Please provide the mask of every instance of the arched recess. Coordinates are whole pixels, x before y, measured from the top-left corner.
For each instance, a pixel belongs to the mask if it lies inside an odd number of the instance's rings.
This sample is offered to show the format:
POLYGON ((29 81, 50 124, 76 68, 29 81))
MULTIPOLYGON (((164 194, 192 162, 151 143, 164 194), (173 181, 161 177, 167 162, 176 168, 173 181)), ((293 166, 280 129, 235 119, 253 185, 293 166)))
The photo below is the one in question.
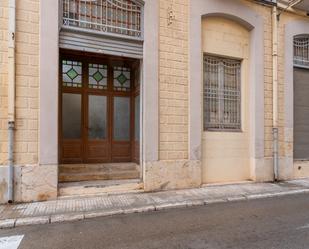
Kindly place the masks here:
POLYGON ((249 78, 249 95, 250 103, 249 111, 250 149, 250 178, 254 180, 263 180, 268 179, 264 172, 264 91, 264 77, 260 77, 264 74, 264 60, 263 58, 264 50, 263 46, 264 42, 263 18, 251 9, 243 4, 239 1, 221 0, 195 0, 191 1, 190 12, 190 100, 190 110, 189 151, 189 156, 191 160, 202 161, 202 137, 203 133, 202 122, 202 105, 203 101, 202 97, 203 67, 203 59, 201 33, 202 31, 202 18, 208 16, 218 16, 233 20, 245 27, 250 31, 250 55, 249 78))
POLYGON ((231 18, 227 18, 223 16, 207 16, 202 18, 202 44, 204 77, 203 82, 203 123, 202 146, 202 177, 204 183, 240 181, 246 180, 250 178, 250 166, 249 155, 250 151, 249 102, 249 83, 250 47, 250 29, 231 18), (216 74, 218 76, 217 80, 213 78, 216 74))
POLYGON ((284 104, 285 130, 284 135, 285 143, 285 147, 284 170, 281 170, 281 175, 285 178, 309 176, 309 166, 308 161, 298 161, 294 162, 294 157, 293 153, 294 147, 293 145, 294 141, 294 51, 293 47, 294 37, 305 35, 309 35, 309 27, 308 22, 299 20, 300 21, 292 21, 286 24, 285 29, 285 62, 284 75, 285 79, 284 84, 285 100, 284 104))

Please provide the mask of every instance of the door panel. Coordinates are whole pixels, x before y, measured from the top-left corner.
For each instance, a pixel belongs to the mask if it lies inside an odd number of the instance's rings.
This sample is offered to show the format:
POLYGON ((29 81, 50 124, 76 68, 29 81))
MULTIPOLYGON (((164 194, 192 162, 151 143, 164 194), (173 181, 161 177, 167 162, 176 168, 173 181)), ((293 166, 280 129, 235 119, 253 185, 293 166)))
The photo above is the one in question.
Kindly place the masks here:
POLYGON ((134 161, 137 163, 139 163, 140 155, 140 97, 138 94, 134 99, 134 134, 133 149, 134 147, 133 155, 134 161))
POLYGON ((65 93, 62 96, 62 135, 64 139, 81 139, 81 95, 79 94, 65 93), (71 118, 66 118, 66 117, 70 117, 71 118))
POLYGON ((81 109, 82 103, 82 98, 81 94, 63 93, 62 96, 62 140, 63 138, 62 145, 62 159, 63 163, 71 161, 77 163, 82 161, 82 107, 81 109))
POLYGON ((105 96, 101 96, 89 95, 88 114, 88 138, 91 140, 106 140, 107 138, 107 97, 105 96))
POLYGON ((130 131, 131 129, 130 124, 131 120, 130 115, 131 117, 130 110, 130 97, 114 97, 113 100, 114 100, 113 107, 114 105, 113 112, 114 119, 113 126, 113 140, 116 141, 129 141, 130 139, 130 131))
POLYGON ((131 142, 130 144, 131 138, 131 97, 113 97, 113 132, 112 151, 112 155, 113 161, 118 162, 123 162, 131 160, 131 142))
POLYGON ((107 142, 95 141, 88 141, 87 152, 87 161, 86 159, 85 163, 99 163, 110 162, 110 147, 108 143, 107 142))
POLYGON ((63 141, 62 142, 62 152, 61 150, 62 158, 61 163, 82 163, 83 159, 82 160, 83 148, 82 143, 81 141, 73 140, 65 140, 63 141))
POLYGON ((112 161, 115 162, 129 162, 132 160, 131 157, 131 147, 130 142, 115 142, 115 140, 112 144, 112 161))
POLYGON ((86 127, 87 133, 87 142, 86 140, 87 145, 86 149, 87 159, 88 162, 105 162, 109 161, 109 154, 110 150, 108 144, 108 105, 107 96, 93 95, 88 95, 88 126, 86 127))

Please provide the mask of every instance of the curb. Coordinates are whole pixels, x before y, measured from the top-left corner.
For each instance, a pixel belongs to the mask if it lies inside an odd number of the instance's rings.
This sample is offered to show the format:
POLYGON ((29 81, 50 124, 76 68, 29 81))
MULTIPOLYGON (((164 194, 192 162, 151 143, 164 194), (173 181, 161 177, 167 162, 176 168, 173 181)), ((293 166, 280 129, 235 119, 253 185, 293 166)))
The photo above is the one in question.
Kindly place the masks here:
POLYGON ((272 193, 258 194, 248 195, 247 198, 249 200, 260 199, 276 197, 284 196, 288 195, 301 194, 309 193, 309 189, 298 189, 296 190, 291 190, 283 192, 272 193))
POLYGON ((244 201, 262 199, 278 197, 290 195, 300 194, 304 194, 309 193, 309 189, 297 189, 281 192, 271 193, 255 194, 231 197, 214 199, 203 199, 187 200, 178 202, 168 203, 168 202, 157 204, 148 204, 144 206, 134 207, 121 208, 117 208, 110 210, 105 210, 92 211, 81 213, 75 213, 55 214, 47 216, 28 217, 12 219, 8 219, 0 220, 0 229, 8 229, 16 227, 26 226, 31 225, 38 225, 58 223, 66 222, 79 221, 93 218, 113 216, 123 214, 142 213, 147 212, 151 212, 163 210, 167 210, 175 208, 183 208, 195 206, 199 206, 231 202, 244 201))

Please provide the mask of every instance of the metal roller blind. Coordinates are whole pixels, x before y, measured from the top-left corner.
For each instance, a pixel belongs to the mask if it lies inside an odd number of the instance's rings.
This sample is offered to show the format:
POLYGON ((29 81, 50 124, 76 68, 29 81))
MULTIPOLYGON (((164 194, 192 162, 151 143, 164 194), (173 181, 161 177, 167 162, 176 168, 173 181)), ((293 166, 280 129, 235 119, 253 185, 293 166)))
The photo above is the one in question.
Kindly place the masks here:
POLYGON ((304 69, 300 68, 294 68, 294 159, 304 159, 309 160, 309 97, 308 99, 309 91, 309 70, 304 69))
POLYGON ((98 34, 93 33, 74 30, 70 28, 71 29, 62 29, 60 32, 59 44, 60 48, 89 52, 106 54, 109 55, 121 56, 140 59, 143 57, 143 42, 139 40, 133 40, 98 34))

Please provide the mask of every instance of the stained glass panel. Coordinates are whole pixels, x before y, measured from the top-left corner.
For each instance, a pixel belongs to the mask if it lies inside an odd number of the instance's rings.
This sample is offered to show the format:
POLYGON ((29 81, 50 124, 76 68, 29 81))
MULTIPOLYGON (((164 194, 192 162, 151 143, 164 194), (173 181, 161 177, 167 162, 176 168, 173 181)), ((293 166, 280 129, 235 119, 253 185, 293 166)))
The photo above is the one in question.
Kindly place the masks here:
POLYGON ((70 87, 82 87, 82 63, 77 61, 63 60, 62 63, 62 82, 63 86, 70 87))
POLYGON ((114 90, 119 91, 130 91, 131 83, 131 72, 130 68, 122 67, 114 67, 114 78, 113 82, 114 90))
POLYGON ((103 89, 103 90, 107 89, 107 65, 97 64, 89 64, 89 88, 98 89, 103 89))

